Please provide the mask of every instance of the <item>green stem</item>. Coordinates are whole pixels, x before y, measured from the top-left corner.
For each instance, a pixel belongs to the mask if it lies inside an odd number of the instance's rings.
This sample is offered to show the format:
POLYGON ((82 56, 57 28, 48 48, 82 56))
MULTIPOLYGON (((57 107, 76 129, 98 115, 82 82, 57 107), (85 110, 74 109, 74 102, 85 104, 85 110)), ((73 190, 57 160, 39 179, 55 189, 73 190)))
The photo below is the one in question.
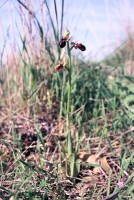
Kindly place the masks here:
POLYGON ((71 105, 71 68, 69 68, 68 73, 69 78, 68 76, 69 80, 68 78, 68 96, 67 109, 67 114, 69 117, 71 105))
POLYGON ((63 108, 64 94, 65 80, 65 74, 63 74, 62 85, 61 97, 60 108, 60 119, 61 119, 63 112, 63 108))
POLYGON ((73 152, 73 147, 71 135, 70 126, 70 122, 69 118, 71 105, 71 73, 72 69, 70 68, 72 68, 71 63, 71 55, 70 51, 69 42, 67 42, 68 59, 68 69, 67 67, 68 73, 68 83, 67 85, 68 89, 68 93, 67 108, 66 122, 67 138, 67 150, 69 157, 73 152))
POLYGON ((68 84, 68 95, 67 110, 67 115, 71 114, 70 113, 71 101, 71 54, 69 46, 69 42, 67 42, 67 46, 68 56, 68 77, 69 75, 68 84))

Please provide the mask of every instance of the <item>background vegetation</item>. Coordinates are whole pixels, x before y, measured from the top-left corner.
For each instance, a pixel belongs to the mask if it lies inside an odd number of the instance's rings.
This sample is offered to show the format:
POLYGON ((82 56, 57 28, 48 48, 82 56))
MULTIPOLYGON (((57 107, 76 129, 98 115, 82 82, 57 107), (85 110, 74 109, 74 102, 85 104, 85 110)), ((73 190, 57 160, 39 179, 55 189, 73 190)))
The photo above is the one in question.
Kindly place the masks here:
MULTIPOLYGON (((134 153, 133 149, 134 129, 134 80, 133 76, 134 72, 134 39, 133 35, 129 35, 125 42, 110 55, 98 62, 86 61, 74 53, 72 59, 73 64, 72 77, 72 91, 70 123, 71 135, 73 139, 73 147, 80 167, 76 177, 71 177, 68 173, 66 165, 68 161, 65 145, 66 140, 65 133, 65 121, 67 96, 66 77, 66 71, 56 72, 54 67, 59 63, 60 58, 66 59, 65 52, 60 50, 58 44, 61 35, 64 35, 63 27, 64 17, 64 0, 61 1, 62 9, 59 14, 56 0, 53 1, 55 10, 55 21, 52 17, 47 1, 42 2, 47 12, 47 28, 44 24, 44 14, 42 8, 40 10, 42 17, 42 21, 38 19, 32 8, 31 2, 27 0, 23 1, 17 0, 19 10, 21 26, 22 31, 19 34, 22 44, 19 50, 13 49, 12 54, 5 63, 3 56, 6 50, 3 46, 3 51, 1 55, 0 80, 0 177, 0 197, 3 199, 117 199, 132 199, 134 187, 133 181, 134 153)), ((72 158, 70 165, 76 162, 72 158)))

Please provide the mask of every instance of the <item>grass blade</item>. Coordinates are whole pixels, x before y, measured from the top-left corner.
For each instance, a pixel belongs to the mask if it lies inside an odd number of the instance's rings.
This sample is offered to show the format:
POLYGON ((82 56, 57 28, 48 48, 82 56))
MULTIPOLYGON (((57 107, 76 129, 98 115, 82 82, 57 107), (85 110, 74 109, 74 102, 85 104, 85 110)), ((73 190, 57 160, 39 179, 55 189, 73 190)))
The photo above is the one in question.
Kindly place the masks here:
POLYGON ((58 16, 57 7, 56 0, 54 0, 55 13, 56 17, 57 27, 57 33, 59 36, 59 29, 58 20, 58 16))
POLYGON ((61 24, 60 35, 62 35, 63 28, 63 24, 64 14, 64 0, 62 0, 62 7, 61 20, 61 24))

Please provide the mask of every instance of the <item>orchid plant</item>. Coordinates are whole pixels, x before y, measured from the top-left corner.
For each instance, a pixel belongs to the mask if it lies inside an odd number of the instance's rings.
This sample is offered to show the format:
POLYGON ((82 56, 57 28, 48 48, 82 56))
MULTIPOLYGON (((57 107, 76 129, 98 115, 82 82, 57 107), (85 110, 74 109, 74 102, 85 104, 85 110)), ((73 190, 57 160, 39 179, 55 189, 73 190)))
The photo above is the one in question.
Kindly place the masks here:
MULTIPOLYGON (((63 68, 66 68, 68 76, 67 89, 67 97, 68 95, 67 101, 66 118, 66 146, 67 156, 69 160, 69 162, 70 170, 66 169, 66 170, 67 175, 69 170, 69 175, 73 177, 73 176, 77 176, 78 172, 79 172, 78 167, 78 163, 76 163, 76 156, 75 152, 73 148, 73 140, 71 136, 70 126, 70 122, 69 115, 70 117, 71 99, 71 88, 72 70, 71 53, 72 49, 78 49, 85 52, 86 48, 83 44, 77 42, 73 42, 71 41, 70 32, 69 30, 66 30, 65 36, 62 36, 59 41, 58 44, 60 48, 67 48, 68 59, 67 64, 64 61, 60 60, 59 64, 55 66, 56 73, 57 72, 59 72, 63 70, 63 68)), ((67 164, 66 166, 68 166, 67 164)))

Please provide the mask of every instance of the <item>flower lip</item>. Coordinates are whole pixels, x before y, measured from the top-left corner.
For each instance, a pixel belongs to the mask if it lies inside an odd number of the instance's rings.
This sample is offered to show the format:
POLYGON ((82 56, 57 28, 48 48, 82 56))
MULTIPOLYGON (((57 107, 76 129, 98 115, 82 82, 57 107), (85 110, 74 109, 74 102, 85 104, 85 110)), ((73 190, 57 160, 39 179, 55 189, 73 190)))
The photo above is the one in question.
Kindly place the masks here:
POLYGON ((58 41, 58 45, 61 47, 59 48, 64 48, 66 46, 66 42, 70 39, 69 36, 70 33, 67 29, 65 36, 63 37, 62 35, 59 42, 58 41))
POLYGON ((61 47, 59 48, 64 48, 66 45, 66 38, 61 37, 60 42, 59 40, 58 45, 61 47))
POLYGON ((76 43, 77 49, 78 47, 81 51, 85 51, 86 49, 86 48, 83 44, 79 43, 76 43))
POLYGON ((57 72, 62 70, 64 66, 64 63, 62 62, 54 67, 56 68, 55 69, 57 72))
POLYGON ((71 42, 71 44, 77 49, 78 47, 81 51, 85 51, 86 49, 86 48, 83 44, 79 43, 78 43, 71 42))

